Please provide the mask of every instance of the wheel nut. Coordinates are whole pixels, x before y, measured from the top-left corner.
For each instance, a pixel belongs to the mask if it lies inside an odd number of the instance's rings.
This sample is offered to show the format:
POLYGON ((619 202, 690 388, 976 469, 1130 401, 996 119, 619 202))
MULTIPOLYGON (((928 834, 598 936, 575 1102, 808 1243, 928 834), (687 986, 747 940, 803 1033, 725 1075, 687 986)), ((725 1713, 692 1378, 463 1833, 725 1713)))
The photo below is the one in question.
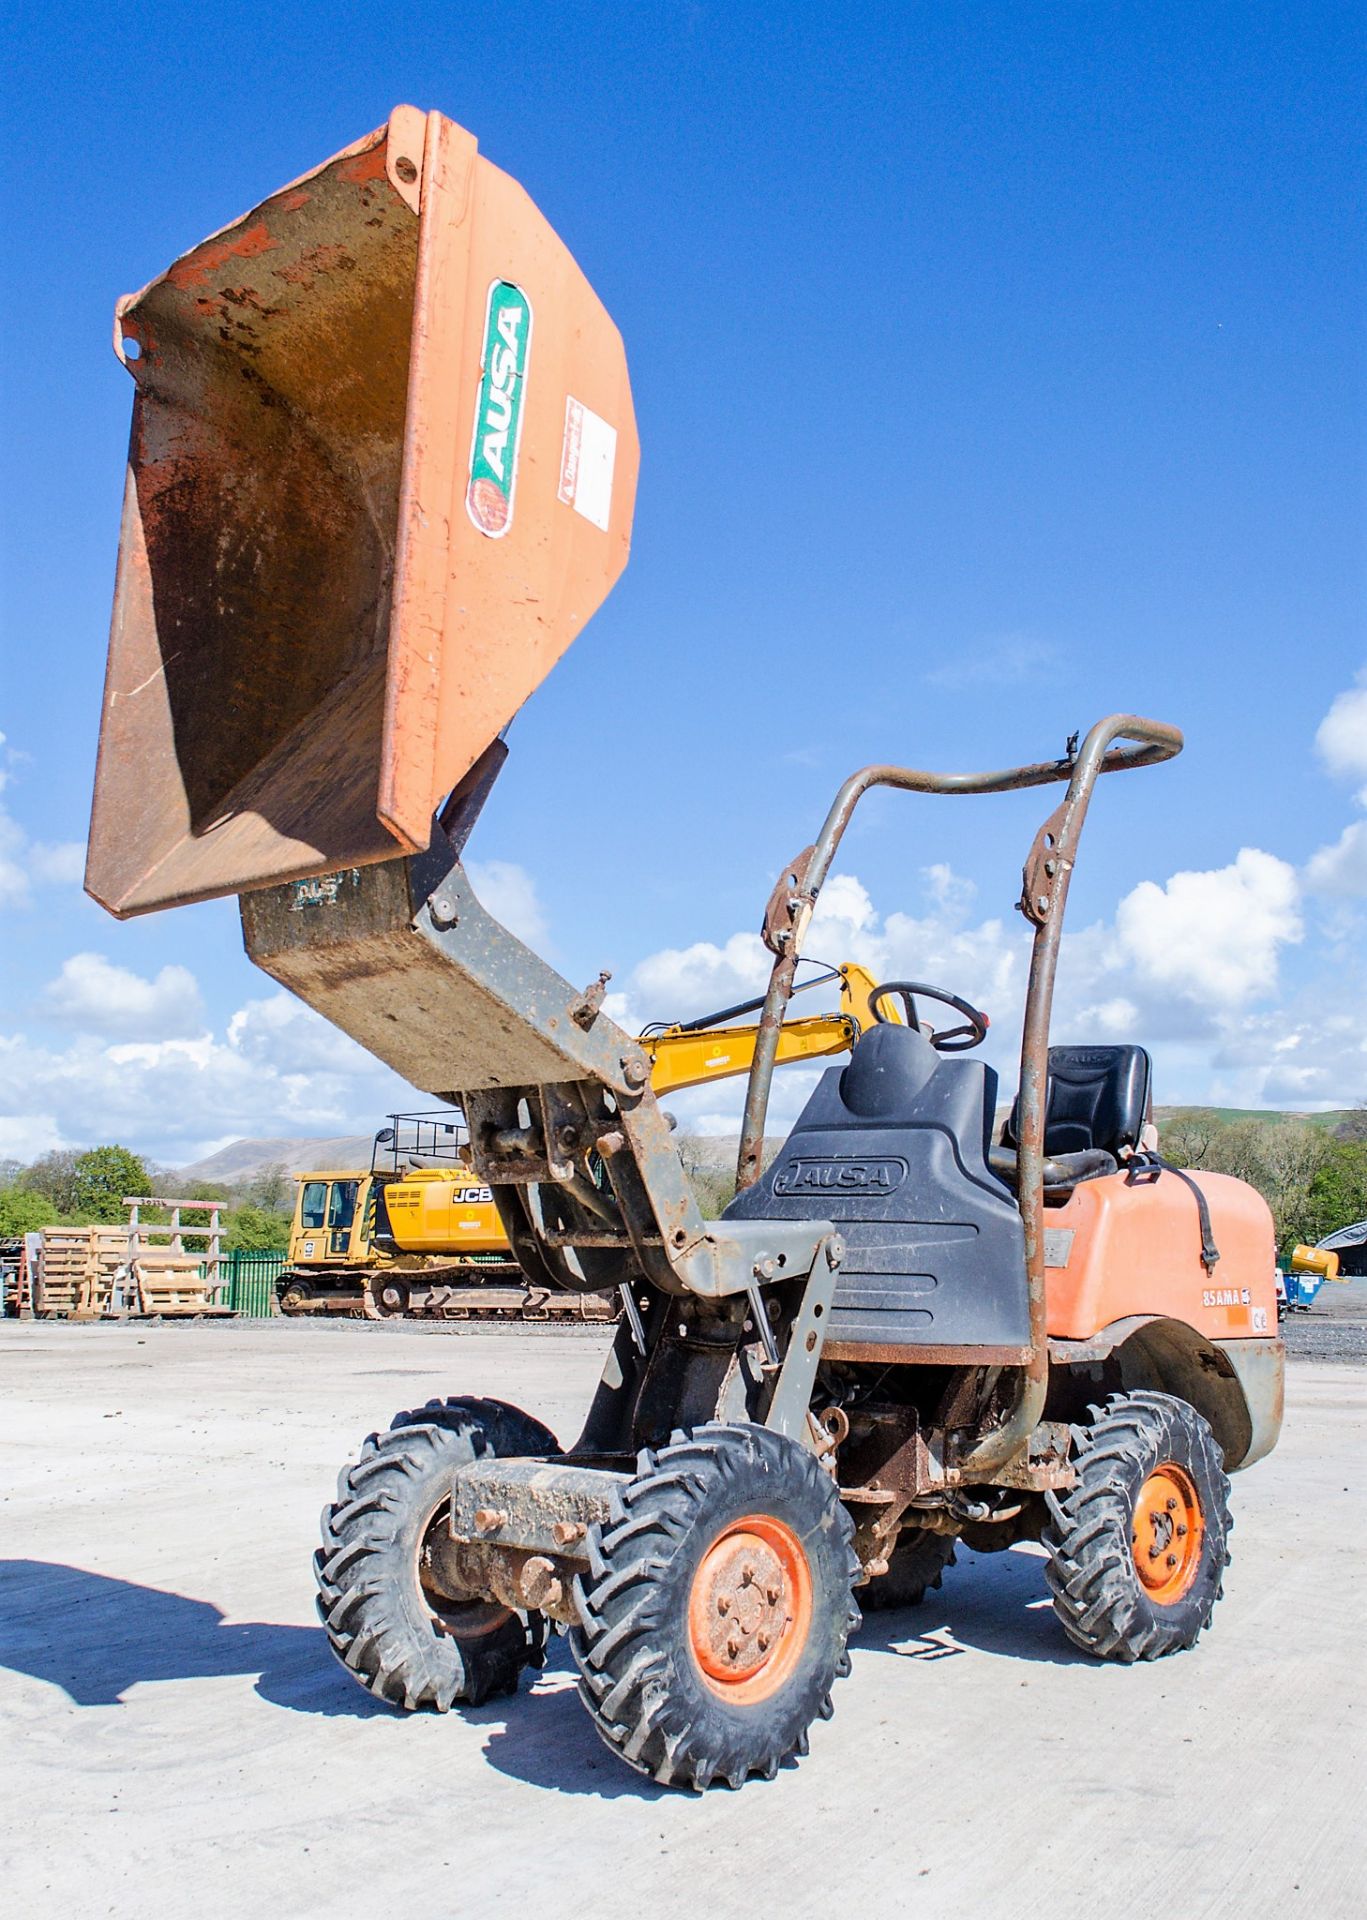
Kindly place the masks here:
POLYGON ((718 1613, 724 1617, 731 1611, 732 1602, 730 1596, 724 1593, 718 1596, 716 1604, 718 1613))
POLYGON ((1173 1554, 1167 1554, 1165 1564, 1170 1568, 1175 1568, 1177 1564, 1177 1557, 1173 1554))
POLYGON ((1179 1538, 1187 1536, 1188 1531, 1187 1524, 1179 1523, 1176 1528, 1176 1533, 1179 1538))
POLYGON ((742 1586, 750 1586, 755 1580, 755 1570, 752 1564, 747 1562, 742 1565, 740 1572, 740 1578, 742 1586))
POLYGON ((771 1606, 777 1604, 782 1596, 782 1584, 774 1583, 765 1587, 765 1596, 767 1601, 771 1606))
POLYGON ((758 1649, 762 1652, 766 1651, 771 1643, 772 1635, 766 1630, 761 1630, 757 1637, 757 1643, 758 1649))
POLYGON ((738 1635, 734 1633, 727 1640, 727 1653, 733 1660, 739 1655, 741 1643, 738 1635))
POLYGON ((1175 1511, 1178 1503, 1175 1497, 1168 1497, 1166 1501, 1166 1510, 1170 1512, 1175 1511))

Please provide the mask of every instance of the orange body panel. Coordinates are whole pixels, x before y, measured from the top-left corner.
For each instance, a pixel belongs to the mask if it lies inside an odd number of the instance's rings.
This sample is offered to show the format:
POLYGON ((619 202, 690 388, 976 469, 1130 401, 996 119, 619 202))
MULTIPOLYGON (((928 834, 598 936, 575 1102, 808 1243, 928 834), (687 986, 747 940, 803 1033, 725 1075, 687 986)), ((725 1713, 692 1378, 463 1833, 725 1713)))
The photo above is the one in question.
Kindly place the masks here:
POLYGON ((1219 1261, 1208 1275, 1201 1261, 1201 1236, 1195 1197, 1186 1185, 1170 1174, 1129 1186, 1123 1173, 1080 1183, 1064 1206, 1046 1209, 1046 1279, 1048 1332, 1054 1338, 1087 1339, 1117 1320, 1144 1313, 1182 1320, 1210 1338, 1269 1337, 1277 1333, 1275 1230, 1269 1207, 1254 1189, 1228 1176, 1203 1172, 1193 1176, 1207 1200, 1219 1261), (1058 1241, 1060 1229, 1072 1233, 1070 1244, 1058 1241))
POLYGON ((478 154, 475 138, 440 115, 400 106, 386 125, 201 244, 116 310, 115 346, 137 383, 86 882, 91 895, 119 916, 357 866, 427 846, 432 812, 533 692, 610 591, 627 560, 639 451, 621 337, 568 251, 520 187, 478 154))

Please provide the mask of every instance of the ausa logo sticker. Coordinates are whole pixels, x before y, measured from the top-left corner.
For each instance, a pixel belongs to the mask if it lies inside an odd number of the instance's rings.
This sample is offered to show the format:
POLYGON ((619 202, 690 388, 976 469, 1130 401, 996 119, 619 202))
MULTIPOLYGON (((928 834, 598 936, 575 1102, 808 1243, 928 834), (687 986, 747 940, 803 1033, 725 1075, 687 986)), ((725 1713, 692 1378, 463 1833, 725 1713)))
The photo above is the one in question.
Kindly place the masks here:
POLYGON ((496 280, 489 286, 481 374, 475 417, 466 500, 467 513, 476 528, 490 538, 500 538, 512 524, 523 408, 523 397, 533 322, 531 303, 522 289, 510 281, 496 280))
POLYGON ((775 1177, 772 1191, 776 1197, 832 1193, 855 1194, 876 1197, 892 1193, 901 1185, 908 1173, 907 1162, 899 1157, 866 1158, 796 1158, 786 1163, 775 1177))

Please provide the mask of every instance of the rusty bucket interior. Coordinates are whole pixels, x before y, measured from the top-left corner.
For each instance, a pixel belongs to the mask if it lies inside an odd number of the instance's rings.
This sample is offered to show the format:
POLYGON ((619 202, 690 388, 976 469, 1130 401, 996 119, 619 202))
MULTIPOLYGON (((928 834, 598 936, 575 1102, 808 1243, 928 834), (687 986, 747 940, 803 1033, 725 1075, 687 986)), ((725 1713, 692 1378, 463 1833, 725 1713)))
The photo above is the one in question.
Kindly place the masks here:
POLYGON ((478 154, 474 138, 442 116, 398 107, 385 126, 262 203, 118 305, 114 340, 136 389, 86 883, 93 896, 119 916, 361 865, 427 845, 433 810, 499 733, 610 591, 627 559, 639 453, 625 359, 618 332, 569 253, 520 187, 478 154))

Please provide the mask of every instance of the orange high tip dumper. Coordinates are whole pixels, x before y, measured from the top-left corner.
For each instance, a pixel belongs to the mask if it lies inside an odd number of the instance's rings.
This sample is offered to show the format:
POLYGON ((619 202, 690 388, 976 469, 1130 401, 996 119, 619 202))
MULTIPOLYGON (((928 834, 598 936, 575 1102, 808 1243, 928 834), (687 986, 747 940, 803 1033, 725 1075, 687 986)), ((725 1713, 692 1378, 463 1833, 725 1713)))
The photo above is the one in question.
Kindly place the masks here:
POLYGON ((95 898, 119 916, 370 862, 428 846, 433 810, 517 711, 606 596, 627 562, 639 450, 621 338, 575 262, 521 187, 479 155, 475 138, 441 115, 399 106, 386 125, 262 202, 117 306, 114 345, 137 382, 86 883, 95 898))
MULTIPOLYGON (((1181 752, 1177 728, 1128 713, 1105 716, 1053 758, 982 773, 867 765, 842 783, 814 840, 781 870, 761 925, 772 962, 764 995, 695 1024, 697 1078, 721 1071, 729 1021, 750 1021, 736 1197, 706 1219, 652 1084, 652 1032, 634 1039, 605 1012, 605 977, 577 988, 520 942, 479 903, 461 854, 505 754, 499 732, 611 587, 625 560, 637 455, 618 336, 567 254, 517 189, 445 120, 400 108, 386 127, 204 244, 118 312, 138 389, 88 884, 117 913, 238 890, 247 951, 258 966, 411 1082, 464 1114, 460 1161, 491 1199, 528 1288, 614 1303, 621 1316, 583 1429, 565 1450, 535 1417, 497 1401, 452 1397, 401 1414, 343 1470, 315 1560, 319 1610, 333 1651, 360 1683, 396 1706, 441 1710, 514 1690, 553 1626, 567 1632, 584 1705, 607 1746, 642 1773, 691 1788, 776 1774, 830 1709, 862 1607, 907 1605, 938 1584, 960 1540, 982 1553, 1037 1539, 1062 1632, 1101 1659, 1145 1661, 1193 1647, 1213 1616, 1228 1565, 1229 1480, 1275 1446, 1283 1413, 1273 1217, 1251 1186, 1169 1166, 1157 1151, 1150 1056, 1140 1044, 1050 1045, 1051 1010, 1069 890, 1092 798, 1181 752), (769 1085, 801 1022, 787 1023, 813 914, 857 805, 881 788, 951 799, 1055 788, 1025 861, 1019 907, 1032 937, 1016 1087, 1001 1131, 986 1012, 935 980, 866 982, 851 1013, 850 1059, 825 1071, 778 1152, 765 1155, 769 1085)), ((379 1199, 364 1229, 383 1250, 404 1236, 379 1199)), ((569 857, 612 856, 612 820, 569 857)), ((617 771, 627 801, 652 774, 638 759, 617 771)))

